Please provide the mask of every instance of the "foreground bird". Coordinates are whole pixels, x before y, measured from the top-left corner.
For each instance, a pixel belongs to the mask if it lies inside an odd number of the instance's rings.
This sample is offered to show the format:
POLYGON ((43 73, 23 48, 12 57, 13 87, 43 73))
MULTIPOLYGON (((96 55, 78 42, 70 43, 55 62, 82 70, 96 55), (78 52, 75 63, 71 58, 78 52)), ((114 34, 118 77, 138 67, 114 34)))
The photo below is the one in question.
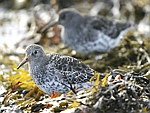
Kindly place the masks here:
POLYGON ((52 91, 55 91, 61 93, 66 93, 75 88, 77 92, 85 88, 91 87, 93 85, 89 82, 90 78, 94 75, 94 70, 90 68, 78 60, 74 58, 68 56, 64 56, 59 54, 45 54, 45 53, 41 46, 34 44, 30 44, 26 49, 26 53, 25 51, 26 56, 24 60, 21 62, 17 68, 18 69, 27 62, 29 62, 29 66, 30 74, 32 78, 35 83, 40 89, 46 93, 51 94, 52 94, 52 91))
POLYGON ((77 51, 78 53, 85 54, 97 52, 104 53, 104 52, 108 52, 112 49, 117 46, 121 39, 123 34, 124 34, 131 25, 128 23, 120 23, 109 20, 100 16, 91 16, 82 14, 77 11, 78 10, 67 8, 69 9, 64 9, 60 11, 59 15, 59 19, 58 22, 55 22, 47 26, 40 31, 43 32, 49 28, 57 24, 59 24, 63 26, 64 28, 62 31, 62 37, 64 44, 72 49, 77 51))

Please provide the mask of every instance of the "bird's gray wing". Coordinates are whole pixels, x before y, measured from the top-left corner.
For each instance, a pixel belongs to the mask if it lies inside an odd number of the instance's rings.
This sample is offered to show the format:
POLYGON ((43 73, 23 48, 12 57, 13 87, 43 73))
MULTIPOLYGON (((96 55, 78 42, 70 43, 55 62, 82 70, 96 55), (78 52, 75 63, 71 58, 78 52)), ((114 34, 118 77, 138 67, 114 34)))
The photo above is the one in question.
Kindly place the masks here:
POLYGON ((59 54, 54 54, 50 56, 52 57, 56 57, 52 59, 56 59, 52 61, 55 65, 55 70, 56 68, 58 72, 59 70, 62 74, 63 79, 67 81, 67 78, 71 83, 75 84, 76 83, 80 83, 84 82, 89 81, 89 80, 94 74, 94 70, 90 68, 81 62, 74 58, 68 56, 64 56, 59 54))
POLYGON ((109 20, 104 18, 100 16, 95 16, 97 17, 91 17, 95 19, 91 19, 90 23, 91 23, 92 28, 96 30, 99 30, 104 33, 104 34, 109 36, 113 38, 117 38, 121 32, 122 31, 126 29, 132 25, 129 23, 121 23, 109 20))

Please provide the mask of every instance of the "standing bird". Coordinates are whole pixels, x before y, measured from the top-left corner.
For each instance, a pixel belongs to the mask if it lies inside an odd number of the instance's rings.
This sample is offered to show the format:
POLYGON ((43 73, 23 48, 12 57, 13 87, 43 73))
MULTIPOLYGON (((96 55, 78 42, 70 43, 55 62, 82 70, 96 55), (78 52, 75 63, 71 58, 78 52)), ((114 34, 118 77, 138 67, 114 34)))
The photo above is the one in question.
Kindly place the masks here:
POLYGON ((64 56, 59 54, 45 54, 45 53, 41 46, 34 44, 30 44, 26 49, 26 53, 25 51, 26 56, 25 59, 21 62, 17 68, 18 69, 27 62, 29 62, 29 68, 30 74, 32 78, 35 83, 40 89, 46 93, 51 94, 52 94, 52 91, 55 91, 61 93, 66 93, 75 88, 76 89, 75 91, 77 92, 85 88, 91 87, 92 85, 91 81, 90 83, 90 78, 93 76, 95 71, 84 64, 78 60, 74 58, 68 56, 64 56))
POLYGON ((103 53, 108 52, 112 49, 117 46, 121 39, 123 34, 127 31, 127 29, 131 27, 131 24, 127 23, 121 23, 109 20, 100 16, 92 16, 86 15, 79 13, 77 10, 69 8, 68 9, 64 9, 59 12, 59 17, 58 21, 50 24, 41 30, 41 32, 43 32, 49 28, 57 24, 59 24, 63 26, 64 28, 62 31, 62 39, 65 45, 78 52, 79 53, 83 54, 87 54, 96 52, 103 53))

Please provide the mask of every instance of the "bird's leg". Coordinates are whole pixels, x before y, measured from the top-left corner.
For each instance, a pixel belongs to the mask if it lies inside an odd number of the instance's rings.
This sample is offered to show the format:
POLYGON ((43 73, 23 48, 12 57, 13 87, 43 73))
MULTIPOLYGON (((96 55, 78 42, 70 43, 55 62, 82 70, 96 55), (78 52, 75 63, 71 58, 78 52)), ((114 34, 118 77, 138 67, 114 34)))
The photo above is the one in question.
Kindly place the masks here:
POLYGON ((76 94, 75 89, 73 88, 71 83, 67 77, 65 72, 64 71, 64 76, 67 80, 68 84, 69 82, 70 87, 63 83, 62 84, 70 88, 73 92, 74 93, 76 94))
POLYGON ((56 98, 59 94, 59 92, 54 92, 56 91, 52 90, 51 98, 56 98))

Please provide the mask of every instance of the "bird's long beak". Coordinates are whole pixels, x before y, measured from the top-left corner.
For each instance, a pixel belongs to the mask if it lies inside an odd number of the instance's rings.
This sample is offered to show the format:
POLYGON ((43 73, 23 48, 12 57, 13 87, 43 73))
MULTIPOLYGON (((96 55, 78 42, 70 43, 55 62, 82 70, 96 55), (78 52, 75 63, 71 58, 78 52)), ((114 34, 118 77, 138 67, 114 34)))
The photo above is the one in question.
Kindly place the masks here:
POLYGON ((18 65, 17 69, 18 69, 27 62, 29 61, 29 58, 27 57, 25 57, 22 62, 18 65))
POLYGON ((58 21, 54 22, 53 22, 49 24, 40 30, 40 33, 43 33, 44 32, 51 27, 52 27, 58 24, 58 21))

